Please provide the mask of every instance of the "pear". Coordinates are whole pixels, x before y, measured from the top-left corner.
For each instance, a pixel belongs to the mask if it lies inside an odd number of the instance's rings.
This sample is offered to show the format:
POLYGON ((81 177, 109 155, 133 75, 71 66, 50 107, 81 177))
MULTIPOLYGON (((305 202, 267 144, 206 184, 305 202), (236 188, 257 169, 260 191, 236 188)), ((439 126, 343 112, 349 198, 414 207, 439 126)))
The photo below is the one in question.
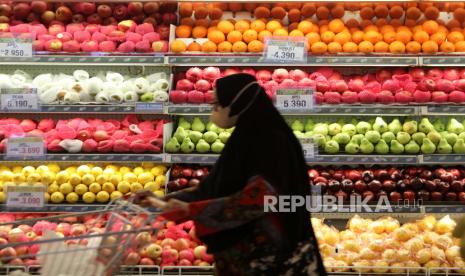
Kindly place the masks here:
POLYGON ((454 145, 456 142, 458 138, 458 135, 454 133, 448 133, 443 137, 448 141, 446 142, 450 145, 454 145))
POLYGON ((325 142, 324 150, 325 152, 330 154, 334 154, 339 152, 339 145, 336 141, 332 140, 325 142))
POLYGON ((304 138, 312 138, 314 134, 313 131, 308 131, 304 133, 304 138))
POLYGON ((423 133, 426 134, 427 134, 432 131, 435 130, 434 125, 430 122, 428 118, 422 118, 418 127, 418 130, 423 133))
POLYGON ((403 123, 402 130, 410 135, 411 135, 417 132, 418 130, 418 124, 417 122, 413 120, 410 120, 403 123))
POLYGON ((355 154, 359 152, 360 148, 360 147, 357 142, 356 144, 354 141, 350 141, 345 147, 345 152, 351 154, 355 154))
POLYGON ((361 140, 360 147, 360 152, 364 154, 371 154, 374 150, 374 146, 368 139, 364 138, 361 140))
POLYGON ((333 136, 341 132, 342 128, 340 124, 336 123, 333 123, 328 126, 328 134, 332 136, 333 136))
POLYGON ((305 137, 304 133, 303 133, 300 131, 293 131, 293 132, 297 139, 303 139, 305 137))
POLYGON ((416 132, 418 133, 414 133, 411 138, 417 143, 415 144, 417 144, 421 146, 423 142, 423 139, 426 138, 426 134, 422 132, 416 132))
POLYGON ((401 131, 397 133, 396 140, 403 145, 407 144, 411 139, 411 138, 410 134, 406 132, 401 131))
POLYGON ((352 141, 357 144, 360 145, 362 140, 364 137, 364 135, 362 134, 357 134, 353 136, 352 135, 351 141, 352 141))
POLYGON ((373 125, 373 130, 380 132, 378 133, 383 133, 387 131, 389 131, 388 124, 380 117, 376 117, 375 121, 373 125))
POLYGON ((226 131, 230 133, 234 133, 233 132, 235 128, 236 127, 231 127, 233 128, 229 128, 224 131, 226 131))
POLYGON ((447 131, 453 133, 457 134, 457 135, 464 131, 465 129, 462 123, 461 123, 454 118, 451 118, 448 123, 447 126, 447 131))
POLYGON ((381 138, 381 136, 379 132, 374 130, 370 130, 365 133, 365 138, 370 142, 374 144, 378 142, 381 138))
POLYGON ((400 119, 395 119, 390 122, 392 123, 389 123, 388 127, 389 131, 395 134, 396 134, 400 131, 402 130, 402 126, 399 120, 400 119))
POLYGON ((216 132, 212 131, 208 131, 203 134, 203 140, 204 140, 208 143, 210 144, 216 141, 217 138, 218 140, 218 134, 216 132))
POLYGON ((298 131, 302 132, 304 130, 304 126, 300 120, 296 120, 292 123, 291 127, 293 131, 298 131))
POLYGON ((327 135, 328 133, 328 125, 323 123, 317 123, 314 127, 313 129, 314 133, 318 133, 320 134, 327 135))
POLYGON ((447 141, 445 138, 442 138, 439 143, 437 147, 437 152, 440 154, 447 154, 452 153, 452 147, 447 141))
POLYGON ((180 145, 176 137, 172 137, 165 146, 166 151, 169 153, 175 153, 179 151, 180 149, 180 145))
POLYGON ((212 152, 216 153, 220 153, 223 149, 225 145, 224 145, 219 139, 215 141, 211 146, 211 148, 212 152))
POLYGON ((392 140, 390 146, 390 152, 394 154, 400 154, 404 152, 404 146, 396 140, 392 140))
POLYGON ((424 138, 423 141, 423 145, 422 143, 421 149, 422 153, 427 154, 431 154, 435 152, 436 150, 436 145, 428 138, 424 138))
POLYGON ((320 147, 323 147, 326 143, 327 139, 326 139, 325 135, 318 133, 314 134, 313 134, 312 138, 315 144, 316 144, 320 147))
POLYGON ((383 140, 381 139, 375 146, 375 152, 379 154, 385 154, 389 153, 389 147, 385 140, 383 140))
POLYGON ((371 126, 371 124, 367 122, 363 121, 362 121, 358 123, 357 123, 356 127, 357 133, 361 134, 365 134, 368 131, 372 129, 371 126))
POLYGON ((191 138, 186 137, 183 141, 180 148, 183 153, 190 153, 194 151, 195 147, 194 143, 189 139, 191 138))
POLYGON ((445 130, 446 129, 444 124, 442 120, 438 118, 433 124, 434 127, 437 132, 440 132, 445 130))
POLYGON ((206 127, 207 131, 212 131, 218 134, 220 133, 220 131, 218 127, 212 122, 208 122, 206 127))
POLYGON ((337 143, 341 145, 345 145, 345 144, 349 143, 350 139, 351 139, 350 135, 346 133, 337 133, 332 139, 337 142, 337 143))
POLYGON ((396 139, 396 137, 394 133, 390 131, 386 132, 384 132, 381 136, 381 137, 388 145, 392 142, 391 141, 396 139))
POLYGON ((346 133, 350 135, 351 136, 355 135, 357 132, 355 125, 351 124, 345 124, 344 126, 343 124, 341 131, 344 133, 346 133))
POLYGON ((191 130, 196 131, 198 131, 202 133, 205 131, 205 125, 199 117, 195 117, 191 125, 191 130))
POLYGON ((209 151, 210 150, 210 146, 209 143, 207 143, 204 139, 200 139, 196 146, 196 151, 200 153, 205 153, 209 151))
POLYGON ((465 154, 465 144, 464 139, 459 138, 456 142, 453 147, 453 152, 457 154, 465 154))
POLYGON ((199 140, 202 139, 203 135, 201 132, 195 131, 190 131, 189 133, 189 137, 190 139, 194 144, 198 143, 199 140))
POLYGON ((465 132, 461 132, 458 136, 458 138, 463 139, 465 140, 465 132))
POLYGON ((222 143, 226 144, 229 139, 231 135, 231 133, 224 131, 219 134, 219 138, 222 143))
POLYGON ((191 128, 191 124, 186 120, 182 117, 179 119, 178 126, 183 128, 185 130, 190 130, 191 128))
POLYGON ((414 140, 410 140, 404 147, 405 152, 409 154, 414 154, 419 153, 420 149, 420 147, 414 140))
POLYGON ((185 128, 179 127, 178 127, 173 135, 173 137, 174 137, 179 141, 183 141, 187 136, 187 132, 183 129, 185 128))
POLYGON ((437 145, 439 142, 441 138, 441 135, 436 131, 431 131, 431 132, 427 134, 427 138, 432 142, 433 142, 434 145, 437 145))
POLYGON ((314 121, 312 119, 308 119, 305 125, 305 131, 312 131, 315 125, 314 121))

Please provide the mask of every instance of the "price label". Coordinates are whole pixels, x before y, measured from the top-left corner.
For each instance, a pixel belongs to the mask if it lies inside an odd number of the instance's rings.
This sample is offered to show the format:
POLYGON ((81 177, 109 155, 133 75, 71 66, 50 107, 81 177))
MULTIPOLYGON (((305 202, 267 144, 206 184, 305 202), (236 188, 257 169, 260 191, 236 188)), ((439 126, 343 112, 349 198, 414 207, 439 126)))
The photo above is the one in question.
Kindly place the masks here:
POLYGON ((301 144, 305 159, 307 160, 311 160, 314 159, 317 153, 317 146, 314 144, 312 139, 302 139, 300 140, 301 144))
POLYGON ((276 91, 276 105, 279 110, 286 111, 299 111, 303 112, 312 110, 314 105, 313 90, 308 88, 278 88, 276 91))
POLYGON ((307 49, 305 40, 295 39, 269 39, 266 44, 266 48, 264 52, 264 59, 271 62, 277 62, 281 63, 285 62, 296 63, 306 63, 307 53, 307 49))
POLYGON ((163 103, 159 102, 154 102, 156 103, 136 103, 135 107, 135 111, 137 112, 150 113, 163 113, 164 109, 164 107, 163 103))
POLYGON ((9 89, 7 90, 3 90, 0 96, 0 103, 2 111, 20 111, 27 112, 40 111, 40 101, 38 97, 36 89, 9 89))
POLYGON ((32 44, 30 41, 23 41, 18 39, 12 38, 5 38, 1 40, 0 41, 0 56, 3 57, 33 57, 32 44))
POLYGON ((21 186, 11 185, 6 187, 6 195, 7 199, 6 203, 7 207, 20 208, 40 208, 44 206, 44 198, 45 186, 31 186, 27 185, 21 186))
POLYGON ((6 157, 9 158, 21 158, 19 159, 25 158, 40 159, 45 157, 45 144, 43 138, 39 137, 12 137, 7 140, 6 151, 6 157))

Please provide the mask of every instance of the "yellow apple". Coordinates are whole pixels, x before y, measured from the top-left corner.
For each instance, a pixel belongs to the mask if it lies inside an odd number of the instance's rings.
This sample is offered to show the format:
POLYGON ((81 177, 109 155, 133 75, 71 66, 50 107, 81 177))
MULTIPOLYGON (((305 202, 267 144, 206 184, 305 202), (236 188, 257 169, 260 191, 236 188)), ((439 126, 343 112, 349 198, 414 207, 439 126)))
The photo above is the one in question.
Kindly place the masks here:
POLYGON ((117 191, 113 191, 110 196, 110 198, 112 201, 122 197, 124 195, 121 192, 117 191))
POLYGON ((27 182, 29 183, 33 183, 40 182, 41 180, 41 175, 35 172, 30 174, 27 177, 27 182))
POLYGON ((92 183, 96 181, 94 180, 96 180, 94 175, 90 173, 88 173, 83 175, 82 174, 81 182, 86 185, 90 185, 92 183))
POLYGON ((117 190, 123 194, 127 194, 126 193, 130 192, 131 188, 130 190, 130 184, 126 181, 121 181, 121 182, 117 184, 117 190))
POLYGON ((145 171, 142 167, 137 167, 133 169, 133 173, 137 175, 138 175, 145 171))
POLYGON ((65 183, 60 185, 59 190, 61 193, 65 194, 65 195, 70 193, 73 192, 74 188, 73 190, 73 185, 72 185, 69 183, 65 183))
POLYGON ((77 172, 81 177, 86 174, 91 173, 91 168, 89 166, 85 165, 82 165, 77 168, 77 172))
POLYGON ((76 203, 79 199, 79 197, 77 193, 73 192, 72 192, 66 195, 66 201, 69 203, 76 203))
POLYGON ((113 193, 111 192, 115 191, 115 187, 113 183, 107 182, 102 185, 102 190, 107 192, 109 193, 113 193))
POLYGON ((96 177, 101 174, 103 173, 103 169, 100 167, 96 167, 98 166, 94 167, 91 169, 91 173, 96 177))
POLYGON ((143 189, 143 188, 142 184, 141 184, 137 182, 133 182, 132 184, 131 182, 131 192, 136 192, 143 189))
POLYGON ((85 192, 87 193, 83 194, 82 198, 85 203, 90 204, 94 202, 95 200, 95 194, 91 192, 85 192))
POLYGON ((55 173, 57 173, 61 170, 60 166, 56 163, 51 163, 46 166, 50 169, 49 170, 55 173))
POLYGON ((57 183, 58 184, 62 184, 68 181, 69 179, 69 173, 66 171, 61 171, 57 173, 55 178, 57 183))
POLYGON ((131 183, 135 182, 137 181, 137 177, 136 174, 130 172, 123 174, 123 180, 128 182, 131 183))
POLYGON ((165 194, 163 190, 156 190, 158 191, 154 191, 153 193, 156 197, 160 197, 161 198, 165 196, 165 194))
POLYGON ((86 185, 82 184, 79 184, 74 187, 74 189, 75 193, 79 195, 82 195, 88 191, 88 187, 86 185))
POLYGON ((149 172, 142 172, 142 173, 138 175, 137 180, 139 183, 144 184, 145 184, 154 180, 154 175, 149 172))
POLYGON ((147 189, 153 192, 160 189, 160 185, 158 183, 151 181, 153 182, 149 182, 144 185, 144 189, 147 189))
POLYGON ((54 183, 55 184, 51 184, 49 185, 47 190, 49 194, 53 194, 53 193, 58 191, 59 189, 59 185, 54 183))
POLYGON ((59 203, 63 202, 64 198, 64 195, 60 192, 56 192, 52 193, 50 198, 51 202, 55 203, 59 203))
POLYGON ((81 178, 79 174, 75 173, 71 174, 69 179, 69 183, 74 186, 80 184, 81 182, 81 178))
POLYGON ((99 175, 96 178, 96 182, 100 184, 105 184, 103 183, 108 182, 108 178, 107 175, 103 174, 99 175))
POLYGON ((97 193, 96 198, 97 202, 101 203, 105 203, 108 202, 108 201, 110 197, 109 193, 105 191, 101 191, 97 193))
POLYGON ((89 185, 89 191, 95 194, 99 192, 100 190, 101 192, 101 185, 98 183, 91 183, 93 184, 89 185))

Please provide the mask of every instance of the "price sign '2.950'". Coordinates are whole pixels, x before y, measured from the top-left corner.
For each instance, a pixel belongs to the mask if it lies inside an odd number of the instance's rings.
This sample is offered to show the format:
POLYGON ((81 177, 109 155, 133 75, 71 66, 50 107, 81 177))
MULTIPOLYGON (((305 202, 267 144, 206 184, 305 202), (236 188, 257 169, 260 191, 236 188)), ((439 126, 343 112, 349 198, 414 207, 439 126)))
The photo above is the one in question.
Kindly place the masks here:
POLYGON ((269 62, 280 63, 306 63, 307 55, 307 46, 306 41, 298 38, 286 39, 275 38, 266 40, 266 47, 264 53, 264 59, 269 62))
POLYGON ((0 57, 15 58, 25 58, 29 57, 29 58, 33 56, 32 42, 32 38, 16 38, 0 38, 0 57))
POLYGON ((312 110, 314 106, 314 102, 313 89, 309 88, 278 88, 275 90, 276 94, 276 106, 279 110, 284 112, 289 111, 293 112, 304 113, 312 110))

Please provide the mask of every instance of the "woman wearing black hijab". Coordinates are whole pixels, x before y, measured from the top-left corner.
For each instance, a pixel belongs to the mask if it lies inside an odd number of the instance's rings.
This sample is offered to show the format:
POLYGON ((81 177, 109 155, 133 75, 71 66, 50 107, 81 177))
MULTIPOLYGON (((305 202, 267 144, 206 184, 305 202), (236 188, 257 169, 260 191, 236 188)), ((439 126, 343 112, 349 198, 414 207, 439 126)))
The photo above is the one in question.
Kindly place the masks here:
POLYGON ((248 202, 244 198, 251 200, 258 193, 251 188, 258 183, 262 184, 259 194, 295 195, 306 196, 310 194, 310 190, 306 166, 300 143, 255 78, 248 74, 235 74, 216 80, 216 102, 214 103, 211 121, 221 128, 235 127, 218 160, 206 179, 194 190, 178 192, 167 196, 168 209, 183 208, 191 211, 185 219, 194 219, 198 238, 207 245, 209 253, 214 253, 217 275, 325 275, 325 273, 311 224, 309 212, 303 207, 298 207, 294 213, 265 213, 262 205, 248 202), (185 202, 191 202, 190 209, 185 202))

